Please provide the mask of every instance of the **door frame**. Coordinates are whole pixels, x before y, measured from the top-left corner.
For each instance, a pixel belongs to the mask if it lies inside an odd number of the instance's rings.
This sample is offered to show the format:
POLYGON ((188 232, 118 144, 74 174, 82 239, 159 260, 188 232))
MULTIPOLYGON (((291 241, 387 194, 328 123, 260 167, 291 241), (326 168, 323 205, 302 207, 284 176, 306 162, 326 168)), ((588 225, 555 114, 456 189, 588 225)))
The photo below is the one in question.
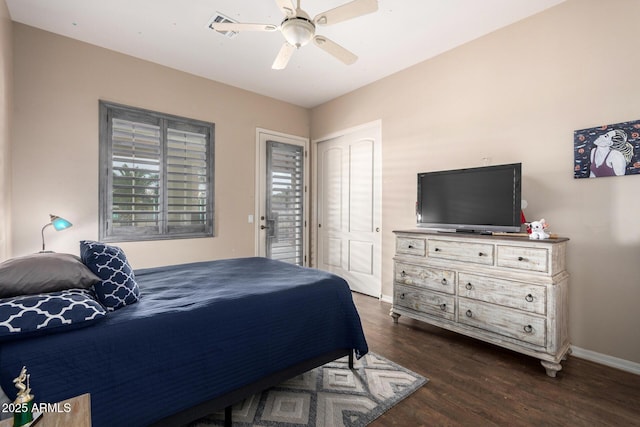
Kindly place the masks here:
MULTIPOLYGON (((329 140, 348 135, 367 129, 373 129, 376 133, 376 140, 380 145, 379 149, 380 155, 374 159, 374 165, 378 179, 377 178, 374 190, 380 198, 380 203, 382 204, 382 141, 382 120, 378 119, 370 122, 333 132, 311 141, 311 155, 314 160, 313 165, 311 189, 313 197, 313 209, 311 213, 311 230, 310 237, 313 249, 310 255, 310 260, 309 265, 318 268, 318 253, 319 249, 318 230, 318 211, 320 207, 320 201, 318 197, 318 144, 329 140)), ((380 217, 380 232, 376 234, 378 237, 378 253, 373 256, 379 258, 377 275, 380 279, 379 288, 379 298, 382 298, 382 208, 381 206, 380 217)))
POLYGON ((303 169, 304 189, 305 187, 303 204, 304 216, 304 252, 303 257, 305 266, 309 265, 310 257, 309 255, 310 235, 308 231, 310 222, 309 183, 310 172, 309 147, 309 138, 284 133, 262 128, 256 128, 256 149, 255 180, 254 233, 254 252, 255 256, 264 256, 262 241, 264 232, 260 228, 261 223, 260 217, 264 207, 261 205, 265 199, 266 169, 266 141, 269 140, 298 145, 302 145, 304 150, 304 165, 303 169))

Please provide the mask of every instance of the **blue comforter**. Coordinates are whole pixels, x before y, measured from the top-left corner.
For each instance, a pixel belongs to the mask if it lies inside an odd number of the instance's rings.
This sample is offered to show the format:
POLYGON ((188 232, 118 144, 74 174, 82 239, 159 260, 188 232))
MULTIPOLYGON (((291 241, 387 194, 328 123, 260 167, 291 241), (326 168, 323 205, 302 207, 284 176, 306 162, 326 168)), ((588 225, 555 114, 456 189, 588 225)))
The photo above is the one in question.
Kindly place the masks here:
POLYGON ((37 402, 56 402, 84 393, 91 393, 93 427, 146 425, 255 381, 269 374, 336 349, 353 348, 358 358, 369 351, 348 285, 343 279, 329 273, 261 258, 246 258, 215 261, 139 270, 135 274, 143 296, 139 302, 109 314, 104 321, 85 328, 5 343, 0 346, 0 384, 10 398, 16 397, 12 381, 25 364, 31 375, 31 386, 37 402))

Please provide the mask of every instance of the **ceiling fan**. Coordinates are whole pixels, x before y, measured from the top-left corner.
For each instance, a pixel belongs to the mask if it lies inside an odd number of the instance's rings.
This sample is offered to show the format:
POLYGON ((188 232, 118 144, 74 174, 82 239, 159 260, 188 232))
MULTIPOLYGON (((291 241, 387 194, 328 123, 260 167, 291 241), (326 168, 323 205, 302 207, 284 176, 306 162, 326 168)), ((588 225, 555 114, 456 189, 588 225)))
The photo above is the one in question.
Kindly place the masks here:
POLYGON ((378 0, 355 0, 319 14, 311 20, 307 13, 300 8, 300 0, 294 8, 293 0, 275 0, 278 6, 286 17, 279 25, 223 22, 214 22, 209 26, 214 30, 222 32, 259 31, 273 32, 279 30, 285 38, 285 42, 279 52, 272 66, 273 69, 280 70, 286 67, 294 51, 313 40, 314 44, 349 66, 357 60, 357 56, 343 47, 323 36, 315 34, 316 26, 331 25, 374 12, 378 10, 378 0))

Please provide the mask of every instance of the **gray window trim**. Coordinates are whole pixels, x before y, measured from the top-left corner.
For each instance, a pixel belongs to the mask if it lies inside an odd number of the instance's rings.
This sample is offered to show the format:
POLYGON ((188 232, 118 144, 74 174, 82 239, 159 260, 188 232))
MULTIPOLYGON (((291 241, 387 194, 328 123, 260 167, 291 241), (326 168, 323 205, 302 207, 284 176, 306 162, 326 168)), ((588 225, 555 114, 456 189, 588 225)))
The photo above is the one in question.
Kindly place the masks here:
POLYGON ((99 100, 99 239, 106 242, 159 240, 210 237, 214 236, 214 183, 215 169, 214 165, 215 127, 213 123, 132 107, 99 100), (111 227, 111 212, 113 204, 112 196, 113 184, 111 124, 113 118, 117 118, 160 126, 160 183, 159 190, 160 202, 159 229, 155 231, 143 228, 129 227, 118 230, 111 227), (207 151, 206 155, 207 173, 207 221, 200 230, 188 230, 183 227, 170 230, 167 221, 168 198, 166 197, 167 177, 167 130, 169 126, 173 129, 185 131, 199 132, 207 135, 207 151))

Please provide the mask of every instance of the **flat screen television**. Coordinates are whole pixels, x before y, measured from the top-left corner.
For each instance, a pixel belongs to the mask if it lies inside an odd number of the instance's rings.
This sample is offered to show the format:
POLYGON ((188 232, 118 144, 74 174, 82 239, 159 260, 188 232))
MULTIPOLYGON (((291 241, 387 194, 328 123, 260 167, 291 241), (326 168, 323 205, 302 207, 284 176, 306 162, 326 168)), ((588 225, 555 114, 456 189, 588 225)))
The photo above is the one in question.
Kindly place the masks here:
POLYGON ((456 231, 481 233, 502 232, 518 232, 521 228, 521 163, 461 169, 419 173, 417 179, 417 227, 438 229, 444 231, 456 231))

